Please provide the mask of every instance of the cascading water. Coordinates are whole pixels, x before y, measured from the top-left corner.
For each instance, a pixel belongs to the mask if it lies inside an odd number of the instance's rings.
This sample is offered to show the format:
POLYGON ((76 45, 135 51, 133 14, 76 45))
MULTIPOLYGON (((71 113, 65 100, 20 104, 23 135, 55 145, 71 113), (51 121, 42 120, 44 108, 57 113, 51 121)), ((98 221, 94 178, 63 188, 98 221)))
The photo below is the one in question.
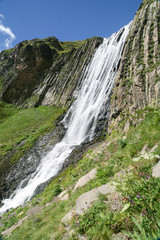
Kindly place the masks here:
POLYGON ((63 122, 67 129, 63 139, 57 144, 54 147, 41 161, 35 173, 31 175, 30 179, 25 187, 23 187, 24 180, 13 193, 10 198, 2 201, 3 205, 0 209, 0 213, 4 213, 7 209, 14 208, 30 200, 38 186, 57 174, 59 170, 63 167, 63 164, 75 147, 86 141, 91 141, 94 137, 97 121, 105 105, 109 100, 116 76, 118 67, 125 41, 129 31, 130 24, 121 29, 118 33, 113 34, 109 39, 104 39, 103 42, 97 50, 93 58, 84 73, 80 88, 77 93, 77 97, 63 120, 63 122))

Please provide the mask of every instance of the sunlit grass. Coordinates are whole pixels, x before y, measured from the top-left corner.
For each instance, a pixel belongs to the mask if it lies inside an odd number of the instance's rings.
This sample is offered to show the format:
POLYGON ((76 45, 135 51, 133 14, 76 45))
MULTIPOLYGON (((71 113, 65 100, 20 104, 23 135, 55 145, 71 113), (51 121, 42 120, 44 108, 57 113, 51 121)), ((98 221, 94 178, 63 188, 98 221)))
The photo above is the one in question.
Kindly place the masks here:
POLYGON ((18 158, 24 151, 29 149, 38 138, 42 134, 50 130, 53 130, 55 126, 54 123, 57 117, 63 113, 63 109, 59 108, 45 106, 41 106, 37 108, 23 109, 21 110, 11 105, 5 104, 1 104, 0 110, 1 114, 0 121, 1 119, 0 128, 0 158, 8 153, 7 152, 13 149, 18 149, 12 159, 17 160, 18 158), (21 144, 21 146, 18 145, 21 144))

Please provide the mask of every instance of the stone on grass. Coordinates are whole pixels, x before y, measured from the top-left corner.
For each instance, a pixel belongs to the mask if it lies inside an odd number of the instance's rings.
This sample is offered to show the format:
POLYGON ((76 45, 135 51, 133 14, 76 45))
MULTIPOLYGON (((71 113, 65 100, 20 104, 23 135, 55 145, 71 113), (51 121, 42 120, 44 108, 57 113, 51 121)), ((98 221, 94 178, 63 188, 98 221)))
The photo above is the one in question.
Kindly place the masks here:
POLYGON ((68 200, 69 196, 69 193, 68 195, 67 190, 65 190, 59 194, 58 197, 59 197, 61 201, 68 200))
POLYGON ((68 200, 69 196, 68 192, 67 194, 66 194, 61 198, 61 202, 62 201, 68 200))
POLYGON ((160 161, 153 167, 152 172, 152 176, 157 178, 160 177, 160 161))
POLYGON ((113 234, 112 238, 110 239, 113 240, 128 240, 129 238, 125 235, 123 233, 119 233, 117 234, 113 234))
POLYGON ((67 192, 67 190, 65 190, 59 194, 58 196, 61 200, 62 198, 67 192))
POLYGON ((85 193, 81 195, 81 196, 77 198, 75 207, 74 209, 69 211, 62 219, 61 222, 67 224, 65 223, 69 223, 73 216, 80 215, 81 215, 91 207, 94 201, 98 200, 100 194, 107 195, 106 201, 109 206, 110 210, 110 211, 114 212, 118 210, 121 210, 123 206, 121 201, 122 197, 116 190, 116 187, 112 185, 109 183, 106 184, 101 186, 85 193))
POLYGON ((66 224, 66 223, 70 222, 70 221, 74 215, 74 210, 70 210, 61 220, 61 222, 66 224))
POLYGON ((96 169, 97 168, 93 169, 88 173, 79 179, 75 186, 73 191, 77 190, 76 189, 85 185, 91 180, 94 179, 97 171, 96 169))
POLYGON ((83 214, 86 210, 90 208, 94 201, 98 200, 100 194, 105 194, 103 195, 111 194, 115 192, 116 192, 116 188, 108 183, 106 184, 101 186, 90 191, 83 194, 79 197, 77 198, 76 203, 75 210, 76 214, 83 214))

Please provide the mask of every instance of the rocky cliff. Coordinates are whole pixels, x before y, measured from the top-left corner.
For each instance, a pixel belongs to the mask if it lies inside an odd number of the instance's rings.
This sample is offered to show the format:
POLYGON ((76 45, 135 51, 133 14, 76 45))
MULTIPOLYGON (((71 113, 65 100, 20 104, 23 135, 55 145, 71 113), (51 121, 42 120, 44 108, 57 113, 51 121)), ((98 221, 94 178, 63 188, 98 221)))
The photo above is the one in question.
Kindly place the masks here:
MULTIPOLYGON (((160 195, 160 143, 160 113, 159 109, 160 99, 160 1, 154 0, 143 0, 134 18, 125 46, 111 100, 111 107, 109 128, 109 133, 103 143, 93 145, 80 161, 73 164, 57 177, 51 181, 43 193, 25 205, 4 215, 0 221, 0 232, 9 239, 75 239, 125 239, 159 239, 159 231, 160 207, 159 203, 160 195), (94 205, 93 200, 99 201, 94 205), (100 193, 104 195, 99 198, 100 193)), ((43 40, 37 39, 20 43, 13 49, 0 53, 0 94, 3 101, 22 107, 26 107, 44 105, 50 105, 67 107, 74 98, 73 92, 83 75, 83 70, 102 40, 101 38, 94 38, 79 42, 60 42, 55 38, 50 38, 43 40)), ((61 138, 63 131, 60 126, 55 132, 51 131, 37 141, 31 149, 26 152, 23 148, 28 139, 18 140, 16 152, 21 148, 22 152, 21 159, 15 163, 10 162, 8 155, 2 152, 4 156, 0 166, 0 187, 1 193, 0 198, 9 196, 11 191, 16 188, 17 182, 30 174, 36 168, 41 156, 50 150, 53 144, 61 138), (33 160, 28 158, 32 152, 33 160)), ((76 159, 77 153, 73 152, 73 158, 76 159)), ((76 152, 81 153, 81 146, 76 152)), ((3 144, 0 144, 0 150, 3 149, 3 144)))
POLYGON ((10 193, 17 185, 19 181, 28 176, 35 170, 42 156, 63 136, 64 130, 63 126, 58 127, 54 133, 54 121, 68 106, 74 98, 73 93, 78 83, 79 84, 85 68, 89 63, 96 49, 101 43, 103 39, 96 37, 82 41, 72 42, 60 42, 53 36, 43 40, 37 39, 20 43, 14 48, 0 53, 0 93, 2 104, 0 106, 0 121, 5 122, 7 127, 1 125, 0 152, 0 199, 10 193), (36 116, 36 110, 33 108, 31 115, 29 111, 14 109, 16 115, 7 123, 8 117, 12 116, 10 109, 3 102, 10 103, 22 108, 36 107, 41 105, 54 106, 51 110, 52 114, 47 116, 50 110, 46 110, 38 108, 39 115, 34 121, 34 113, 36 116), (45 124, 46 121, 51 121, 51 124, 45 124), (46 134, 38 141, 39 136, 46 134), (8 129, 10 128, 9 132, 2 129, 8 129), (55 107, 59 107, 58 113, 55 107), (34 155, 31 160, 29 156, 34 155))
MULTIPOLYGON (((42 40, 36 39, 20 43, 14 48, 0 53, 0 97, 4 102, 11 103, 22 108, 37 107, 41 105, 46 105, 67 108, 74 98, 73 93, 76 87, 80 82, 85 68, 88 64, 96 49, 102 42, 102 38, 96 37, 82 41, 70 42, 61 42, 53 36, 42 40)), ((118 130, 120 122, 124 121, 124 129, 128 128, 131 124, 136 125, 137 121, 135 112, 148 106, 155 107, 159 106, 160 94, 160 85, 159 81, 160 75, 160 18, 160 2, 156 0, 144 0, 139 8, 133 21, 131 27, 125 46, 111 100, 110 126, 109 131, 111 134, 113 127, 118 130)), ((19 157, 12 156, 18 152, 16 156, 20 156, 24 155, 21 161, 26 162, 26 151, 21 146, 25 145, 23 140, 27 137, 23 136, 22 141, 18 139, 18 144, 10 146, 1 144, 2 152, 0 156, 3 161, 0 162, 2 166, 0 167, 1 177, 1 186, 5 189, 4 181, 11 184, 7 177, 10 171, 10 167, 13 168, 11 172, 15 172, 18 165, 19 170, 23 164, 17 163, 19 157), (2 181, 2 177, 7 180, 2 181), (16 149, 11 151, 7 149, 16 149), (5 168, 4 162, 7 163, 5 168), (12 166, 14 163, 14 169, 12 166)), ((17 176, 23 174, 11 174, 17 176)), ((28 152, 30 147, 26 147, 28 152)))
POLYGON ((134 121, 131 116, 137 110, 143 109, 148 106, 155 107, 159 106, 160 102, 160 35, 160 2, 156 0, 144 0, 140 6, 137 12, 133 21, 123 54, 119 71, 116 81, 112 96, 111 111, 111 123, 117 127, 119 121, 121 121, 128 116, 130 116, 130 122, 134 121))
POLYGON ((97 38, 95 37, 84 41, 70 42, 60 42, 54 37, 50 37, 44 40, 36 39, 29 41, 24 41, 18 44, 15 48, 1 52, 0 55, 0 95, 2 100, 8 103, 11 103, 23 107, 27 107, 43 105, 68 106, 73 97, 73 92, 80 78, 85 67, 89 62, 96 49, 102 41, 102 38, 97 38))

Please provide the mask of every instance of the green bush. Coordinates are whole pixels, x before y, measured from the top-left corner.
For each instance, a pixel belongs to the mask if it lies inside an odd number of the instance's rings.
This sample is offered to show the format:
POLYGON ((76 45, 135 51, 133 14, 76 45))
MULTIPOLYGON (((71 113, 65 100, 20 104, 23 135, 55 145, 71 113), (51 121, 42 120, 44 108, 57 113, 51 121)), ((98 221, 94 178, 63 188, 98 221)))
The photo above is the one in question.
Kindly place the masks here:
POLYGON ((60 186, 61 185, 57 185, 53 188, 52 193, 52 197, 56 196, 62 192, 62 190, 60 186))

